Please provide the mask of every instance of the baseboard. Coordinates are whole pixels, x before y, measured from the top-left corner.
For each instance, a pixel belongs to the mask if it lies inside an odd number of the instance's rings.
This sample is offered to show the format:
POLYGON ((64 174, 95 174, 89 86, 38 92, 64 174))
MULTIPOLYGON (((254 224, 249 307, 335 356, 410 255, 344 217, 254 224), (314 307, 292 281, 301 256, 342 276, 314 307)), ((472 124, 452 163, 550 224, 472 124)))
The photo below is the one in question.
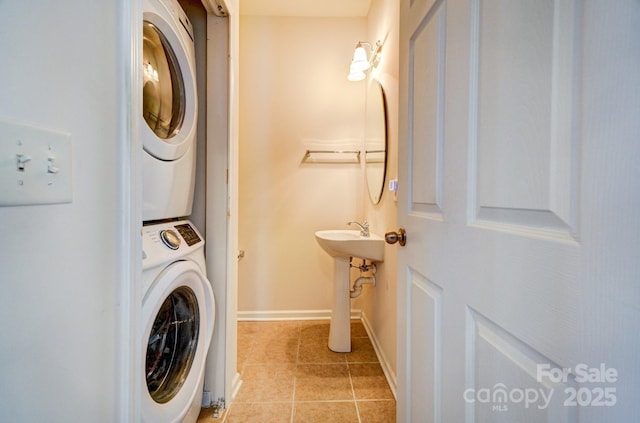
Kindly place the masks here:
MULTIPOLYGON (((272 321, 295 320, 328 320, 331 316, 331 310, 288 310, 284 311, 239 311, 237 314, 237 321, 272 321)), ((361 319, 362 311, 358 309, 351 309, 351 319, 361 319)))
POLYGON ((231 389, 232 395, 231 402, 233 402, 234 401, 243 382, 240 376, 240 373, 236 372, 232 381, 232 385, 231 389))
POLYGON ((366 313, 362 312, 361 315, 361 319, 371 341, 386 378, 394 396, 397 401, 397 380, 396 375, 389 362, 383 352, 373 330, 369 321, 367 318, 366 313))

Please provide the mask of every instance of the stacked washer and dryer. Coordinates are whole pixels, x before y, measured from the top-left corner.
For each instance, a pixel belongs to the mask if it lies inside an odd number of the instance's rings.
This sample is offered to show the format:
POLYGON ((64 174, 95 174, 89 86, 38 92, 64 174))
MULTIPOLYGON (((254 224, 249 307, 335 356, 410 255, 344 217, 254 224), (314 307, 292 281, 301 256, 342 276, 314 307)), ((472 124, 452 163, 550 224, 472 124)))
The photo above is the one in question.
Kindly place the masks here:
POLYGON ((193 28, 185 13, 176 0, 143 0, 143 121, 141 128, 143 143, 143 220, 142 241, 143 297, 142 304, 143 332, 141 336, 144 375, 141 396, 142 421, 150 423, 195 423, 200 410, 206 358, 214 327, 215 302, 211 285, 206 276, 203 238, 191 222, 184 218, 191 214, 194 193, 197 114, 197 101, 193 28))

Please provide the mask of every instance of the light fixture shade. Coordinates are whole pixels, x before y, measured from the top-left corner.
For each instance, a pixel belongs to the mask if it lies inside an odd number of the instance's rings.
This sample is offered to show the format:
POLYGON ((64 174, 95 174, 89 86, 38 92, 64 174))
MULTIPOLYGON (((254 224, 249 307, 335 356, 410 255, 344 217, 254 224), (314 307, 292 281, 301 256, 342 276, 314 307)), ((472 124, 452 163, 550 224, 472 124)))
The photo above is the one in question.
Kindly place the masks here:
POLYGON ((371 66, 367 58, 366 52, 364 47, 359 43, 354 52, 353 60, 351 64, 351 70, 365 71, 371 66))
POLYGON ((364 72, 365 71, 358 70, 354 70, 352 69, 349 74, 347 78, 350 81, 354 82, 363 80, 366 76, 364 72))

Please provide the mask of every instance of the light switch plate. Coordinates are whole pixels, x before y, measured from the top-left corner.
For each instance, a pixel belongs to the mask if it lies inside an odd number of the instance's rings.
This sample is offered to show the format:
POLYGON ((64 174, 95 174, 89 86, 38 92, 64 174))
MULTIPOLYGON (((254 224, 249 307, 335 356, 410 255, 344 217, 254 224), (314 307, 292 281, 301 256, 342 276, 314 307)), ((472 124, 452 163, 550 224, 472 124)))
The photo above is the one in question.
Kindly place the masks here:
POLYGON ((68 203, 72 202, 72 175, 71 134, 37 127, 32 125, 0 118, 0 206, 68 203))

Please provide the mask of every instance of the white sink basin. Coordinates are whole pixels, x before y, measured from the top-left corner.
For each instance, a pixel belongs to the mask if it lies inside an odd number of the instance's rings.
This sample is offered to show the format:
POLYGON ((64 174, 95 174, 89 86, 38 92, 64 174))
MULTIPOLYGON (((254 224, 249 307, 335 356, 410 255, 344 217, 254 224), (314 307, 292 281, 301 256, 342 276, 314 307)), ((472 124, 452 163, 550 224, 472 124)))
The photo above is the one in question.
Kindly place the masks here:
POLYGON ((384 239, 377 235, 371 233, 369 237, 362 236, 358 230, 322 230, 316 232, 315 236, 318 243, 329 255, 335 258, 343 258, 356 257, 381 262, 384 258, 384 253, 385 243, 384 239))

